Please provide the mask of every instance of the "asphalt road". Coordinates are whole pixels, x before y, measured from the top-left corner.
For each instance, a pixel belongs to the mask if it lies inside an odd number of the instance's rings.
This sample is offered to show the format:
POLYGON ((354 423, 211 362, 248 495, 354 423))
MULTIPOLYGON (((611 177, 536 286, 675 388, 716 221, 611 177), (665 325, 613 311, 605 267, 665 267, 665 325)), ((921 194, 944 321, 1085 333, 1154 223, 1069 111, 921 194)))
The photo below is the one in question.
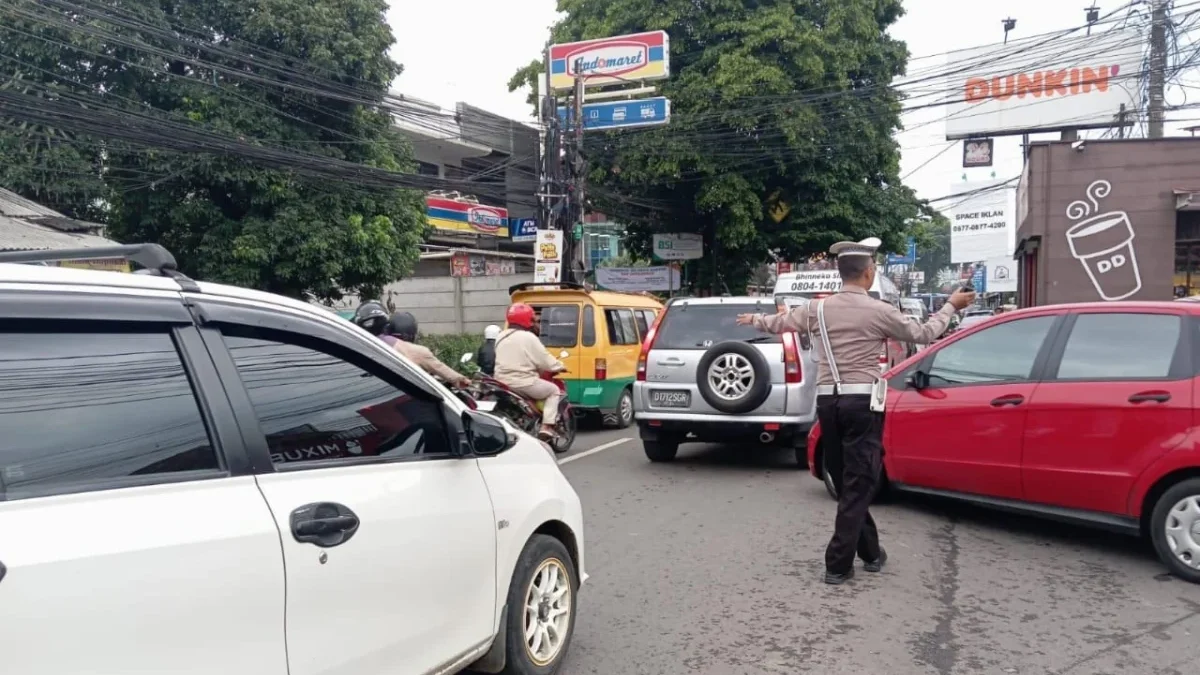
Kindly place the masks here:
POLYGON ((804 673, 874 675, 997 673, 1072 675, 1195 673, 1200 656, 1200 588, 1167 576, 1151 551, 1138 540, 942 502, 901 498, 873 508, 890 561, 881 575, 863 573, 841 588, 821 584, 824 547, 831 533, 834 505, 818 481, 796 467, 792 453, 710 446, 684 446, 676 463, 654 466, 645 459, 634 430, 583 432, 562 467, 584 501, 589 581, 581 593, 575 637, 561 675, 719 675, 804 673))

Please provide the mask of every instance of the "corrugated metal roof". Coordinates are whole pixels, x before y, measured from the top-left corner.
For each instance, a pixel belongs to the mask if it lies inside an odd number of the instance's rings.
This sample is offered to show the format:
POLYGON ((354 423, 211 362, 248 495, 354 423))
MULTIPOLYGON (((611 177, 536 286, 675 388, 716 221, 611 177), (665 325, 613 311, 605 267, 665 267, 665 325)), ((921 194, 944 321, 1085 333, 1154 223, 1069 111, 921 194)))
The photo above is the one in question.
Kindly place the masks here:
POLYGON ((0 250, 35 250, 111 246, 119 243, 99 235, 103 232, 103 226, 68 218, 62 214, 0 187, 0 250))

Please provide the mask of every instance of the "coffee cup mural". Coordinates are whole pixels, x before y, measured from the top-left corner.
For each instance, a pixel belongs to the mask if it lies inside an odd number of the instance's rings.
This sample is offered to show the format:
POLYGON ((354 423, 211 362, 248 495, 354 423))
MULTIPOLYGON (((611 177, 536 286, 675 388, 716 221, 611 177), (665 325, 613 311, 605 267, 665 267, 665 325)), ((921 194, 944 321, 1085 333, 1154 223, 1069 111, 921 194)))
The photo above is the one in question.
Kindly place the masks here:
POLYGON ((1099 201, 1111 193, 1111 184, 1104 180, 1097 180, 1087 187, 1086 193, 1087 201, 1077 200, 1070 203, 1066 210, 1067 217, 1076 223, 1067 230, 1066 237, 1073 256, 1080 261, 1099 296, 1105 301, 1117 301, 1131 297, 1141 289, 1142 283, 1134 246, 1135 232, 1126 213, 1122 211, 1100 212, 1099 201))

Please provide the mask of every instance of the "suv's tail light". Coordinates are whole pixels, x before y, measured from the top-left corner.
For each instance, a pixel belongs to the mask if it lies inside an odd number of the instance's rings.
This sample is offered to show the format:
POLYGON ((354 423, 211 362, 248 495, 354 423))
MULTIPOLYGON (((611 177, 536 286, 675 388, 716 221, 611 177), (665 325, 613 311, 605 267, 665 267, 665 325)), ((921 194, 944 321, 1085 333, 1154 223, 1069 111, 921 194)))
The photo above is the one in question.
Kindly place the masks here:
POLYGON ((594 375, 594 380, 606 380, 607 370, 606 358, 595 358, 594 375))
POLYGON ((789 384, 797 383, 801 383, 803 378, 802 369, 799 350, 797 344, 797 337, 795 333, 788 332, 782 334, 783 356, 785 376, 785 382, 789 384))
POLYGON ((637 364, 636 375, 636 381, 646 381, 647 373, 647 365, 648 355, 654 344, 659 326, 664 318, 666 312, 660 312, 656 320, 647 332, 647 334, 642 344, 640 353, 637 364))

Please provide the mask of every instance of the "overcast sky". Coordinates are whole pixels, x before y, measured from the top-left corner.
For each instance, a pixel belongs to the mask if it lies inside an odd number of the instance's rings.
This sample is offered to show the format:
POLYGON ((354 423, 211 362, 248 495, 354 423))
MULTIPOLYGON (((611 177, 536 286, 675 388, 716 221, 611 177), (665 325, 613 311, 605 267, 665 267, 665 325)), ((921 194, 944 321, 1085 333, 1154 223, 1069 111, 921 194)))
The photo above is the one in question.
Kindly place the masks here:
MULTIPOLYGON (((530 111, 524 100, 527 92, 507 93, 507 81, 516 69, 539 57, 556 16, 554 0, 444 0, 424 2, 394 0, 388 17, 398 41, 393 53, 406 69, 394 86, 398 91, 435 102, 448 109, 460 100, 516 119, 529 119, 530 111)), ((1012 39, 1074 27, 1084 23, 1084 2, 1060 0, 1012 0, 989 7, 987 3, 952 0, 905 0, 907 14, 892 29, 893 36, 906 41, 914 58, 1000 42, 1003 38, 1002 20, 1010 16, 1018 21, 1012 39)), ((924 198, 936 198, 952 192, 963 179, 961 145, 947 148, 942 107, 906 113, 902 121, 909 130, 898 135, 902 151, 902 175, 913 174, 904 180, 924 198)), ((1021 170, 1020 137, 997 139, 994 170, 999 180, 1017 176, 1021 170)), ((1125 4, 1125 0, 1095 0, 1103 15, 1125 4)), ((991 169, 971 169, 968 178, 971 182, 990 179, 991 169)), ((1180 103, 1181 91, 1168 92, 1168 104, 1180 103)), ((933 58, 914 62, 910 70, 934 64, 933 58)), ((1177 117, 1191 117, 1181 110, 1177 117)))

